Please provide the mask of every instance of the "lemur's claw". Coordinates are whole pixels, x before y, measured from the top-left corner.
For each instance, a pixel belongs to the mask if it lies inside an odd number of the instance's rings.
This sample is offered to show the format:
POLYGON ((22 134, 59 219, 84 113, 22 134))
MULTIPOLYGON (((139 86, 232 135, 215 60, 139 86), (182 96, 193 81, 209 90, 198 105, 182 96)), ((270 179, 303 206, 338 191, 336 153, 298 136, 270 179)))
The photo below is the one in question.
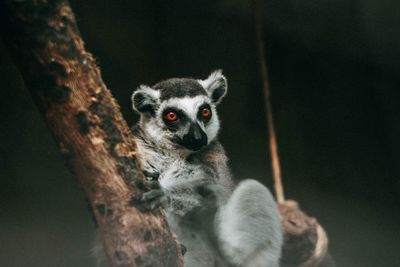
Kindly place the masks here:
POLYGON ((144 202, 152 201, 153 200, 162 197, 164 193, 163 192, 161 189, 154 189, 152 190, 142 194, 141 201, 144 202))
POLYGON ((159 189, 160 187, 159 182, 157 181, 139 180, 135 180, 137 181, 134 181, 134 186, 139 189, 144 191, 148 191, 154 189, 159 189))
POLYGON ((151 172, 144 170, 143 172, 144 176, 148 179, 147 180, 153 181, 157 181, 159 177, 160 174, 157 172, 151 172))
POLYGON ((161 206, 162 202, 161 200, 163 195, 164 195, 163 191, 160 189, 154 189, 144 193, 137 193, 132 196, 130 202, 130 206, 135 207, 144 212, 147 211, 152 211, 156 209, 161 206))
POLYGON ((132 207, 137 205, 141 203, 142 193, 137 193, 133 195, 132 195, 129 203, 132 207))
POLYGON ((187 250, 186 246, 185 246, 182 244, 180 244, 181 252, 182 256, 184 256, 186 254, 187 250))

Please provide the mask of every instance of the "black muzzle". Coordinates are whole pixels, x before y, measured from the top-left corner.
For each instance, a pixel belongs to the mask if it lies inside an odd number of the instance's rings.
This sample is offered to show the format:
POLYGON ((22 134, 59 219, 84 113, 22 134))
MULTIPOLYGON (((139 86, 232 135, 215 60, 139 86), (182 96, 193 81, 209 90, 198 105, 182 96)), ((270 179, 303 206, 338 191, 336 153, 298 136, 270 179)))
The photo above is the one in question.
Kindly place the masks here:
POLYGON ((179 143, 181 145, 190 150, 195 151, 200 150, 203 146, 207 145, 207 136, 206 134, 200 127, 197 123, 195 123, 190 126, 189 132, 185 135, 183 136, 179 143))

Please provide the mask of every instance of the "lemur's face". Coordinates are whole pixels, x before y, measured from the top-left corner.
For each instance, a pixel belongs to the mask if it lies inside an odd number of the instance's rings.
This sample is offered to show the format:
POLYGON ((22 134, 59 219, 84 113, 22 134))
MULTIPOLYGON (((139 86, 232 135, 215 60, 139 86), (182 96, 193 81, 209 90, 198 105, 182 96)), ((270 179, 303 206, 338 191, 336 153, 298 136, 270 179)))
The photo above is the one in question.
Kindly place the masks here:
POLYGON ((136 90, 132 96, 133 108, 141 114, 141 125, 146 134, 161 147, 168 149, 192 151, 197 151, 210 143, 217 135, 219 128, 219 122, 216 110, 216 106, 227 92, 227 83, 225 78, 220 71, 216 71, 209 76, 206 80, 182 79, 170 79, 159 83, 152 87, 145 86, 141 86, 136 90))

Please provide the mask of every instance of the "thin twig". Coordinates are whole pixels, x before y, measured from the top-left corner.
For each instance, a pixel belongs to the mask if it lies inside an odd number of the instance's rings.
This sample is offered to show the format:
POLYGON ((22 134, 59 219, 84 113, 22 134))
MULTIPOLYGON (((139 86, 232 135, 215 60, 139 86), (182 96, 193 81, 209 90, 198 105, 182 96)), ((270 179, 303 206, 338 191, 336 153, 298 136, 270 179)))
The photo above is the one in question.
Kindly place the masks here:
POLYGON ((262 14, 260 2, 259 0, 253 0, 253 8, 255 23, 255 29, 256 33, 258 54, 260 66, 260 72, 263 86, 267 125, 269 137, 269 146, 270 154, 272 165, 272 173, 273 177, 276 196, 278 203, 282 203, 285 201, 281 175, 281 170, 278 152, 277 140, 274 126, 270 87, 265 53, 264 50, 264 41, 262 31, 262 14))

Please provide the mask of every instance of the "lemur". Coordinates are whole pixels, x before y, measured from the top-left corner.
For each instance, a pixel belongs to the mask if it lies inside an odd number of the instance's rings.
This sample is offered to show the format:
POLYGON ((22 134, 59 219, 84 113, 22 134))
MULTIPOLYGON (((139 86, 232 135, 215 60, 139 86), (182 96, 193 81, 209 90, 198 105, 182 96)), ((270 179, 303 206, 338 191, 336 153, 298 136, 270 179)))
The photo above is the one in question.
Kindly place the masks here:
POLYGON ((185 249, 184 267, 236 266, 257 267, 278 267, 281 251, 282 239, 280 218, 274 199, 267 188, 255 180, 244 180, 235 187, 227 165, 227 158, 223 148, 217 140, 217 136, 220 126, 216 108, 227 92, 227 81, 220 70, 213 72, 205 81, 188 78, 174 78, 162 81, 151 87, 142 84, 133 94, 132 99, 133 108, 140 114, 140 120, 133 128, 143 162, 143 167, 146 180, 136 184, 146 191, 133 196, 132 205, 146 211, 164 207, 169 225, 185 249))

